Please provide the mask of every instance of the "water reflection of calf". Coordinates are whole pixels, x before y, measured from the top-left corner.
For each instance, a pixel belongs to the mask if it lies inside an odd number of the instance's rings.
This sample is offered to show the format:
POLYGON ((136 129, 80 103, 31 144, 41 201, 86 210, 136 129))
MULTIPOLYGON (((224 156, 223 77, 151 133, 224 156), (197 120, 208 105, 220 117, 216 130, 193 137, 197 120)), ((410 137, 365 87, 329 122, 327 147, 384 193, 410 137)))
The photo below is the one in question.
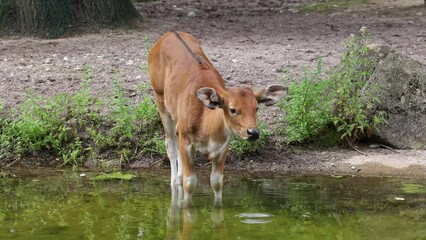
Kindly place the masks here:
MULTIPOLYGON (((175 188, 174 190, 172 187, 172 197, 167 219, 167 232, 166 239, 194 239, 194 227, 197 223, 198 215, 198 210, 192 202, 182 202, 183 194, 182 189, 175 188)), ((224 215, 222 205, 217 205, 217 203, 214 203, 211 210, 211 221, 213 225, 212 239, 227 239, 226 231, 224 221, 224 215)))

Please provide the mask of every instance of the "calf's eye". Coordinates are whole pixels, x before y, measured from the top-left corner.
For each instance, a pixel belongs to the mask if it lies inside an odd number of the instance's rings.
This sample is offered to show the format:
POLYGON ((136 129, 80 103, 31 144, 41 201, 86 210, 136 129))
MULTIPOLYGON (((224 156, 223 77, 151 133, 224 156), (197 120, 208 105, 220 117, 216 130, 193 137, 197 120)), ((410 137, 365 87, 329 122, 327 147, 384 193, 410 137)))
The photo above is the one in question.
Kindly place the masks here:
POLYGON ((230 113, 234 115, 238 114, 237 113, 237 110, 234 108, 230 108, 230 113))

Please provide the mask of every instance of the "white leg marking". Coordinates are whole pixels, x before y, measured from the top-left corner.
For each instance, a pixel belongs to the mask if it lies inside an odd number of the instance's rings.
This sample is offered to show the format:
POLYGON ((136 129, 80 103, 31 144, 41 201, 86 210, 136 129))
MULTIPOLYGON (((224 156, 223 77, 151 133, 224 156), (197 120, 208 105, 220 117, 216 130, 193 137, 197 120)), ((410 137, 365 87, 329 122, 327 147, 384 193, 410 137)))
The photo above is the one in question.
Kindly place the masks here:
POLYGON ((213 172, 212 171, 210 178, 210 183, 213 190, 214 190, 215 198, 219 198, 218 199, 222 198, 223 179, 223 174, 217 171, 213 172))
POLYGON ((210 183, 215 195, 215 205, 220 206, 221 206, 222 199, 223 179, 222 165, 224 160, 223 159, 223 154, 221 154, 221 155, 214 159, 212 159, 212 170, 210 178, 210 183))
POLYGON ((184 184, 184 187, 187 191, 184 192, 184 199, 190 199, 191 196, 197 185, 197 176, 195 174, 191 174, 193 175, 186 176, 184 184))
POLYGON ((173 151, 172 146, 173 148, 173 143, 171 139, 167 137, 165 141, 165 142, 167 153, 168 158, 169 158, 171 170, 171 184, 173 187, 174 180, 177 174, 176 158, 173 155, 173 151))
POLYGON ((171 184, 174 185, 181 185, 182 183, 182 175, 180 171, 179 173, 179 166, 181 165, 179 156, 177 140, 176 138, 174 139, 169 138, 167 141, 167 148, 168 156, 170 160, 171 168, 171 184))
MULTIPOLYGON (((177 176, 176 176, 179 182, 182 183, 183 174, 183 170, 182 161, 178 152, 177 156, 177 176)), ((178 151, 178 144, 176 144, 177 150, 178 151)))
POLYGON ((176 125, 172 119, 170 115, 165 115, 164 120, 164 127, 167 134, 166 135, 166 142, 167 154, 169 158, 171 167, 171 183, 172 187, 177 186, 182 184, 182 181, 181 174, 179 174, 180 162, 178 146, 178 140, 176 134, 176 128, 175 130, 176 125))

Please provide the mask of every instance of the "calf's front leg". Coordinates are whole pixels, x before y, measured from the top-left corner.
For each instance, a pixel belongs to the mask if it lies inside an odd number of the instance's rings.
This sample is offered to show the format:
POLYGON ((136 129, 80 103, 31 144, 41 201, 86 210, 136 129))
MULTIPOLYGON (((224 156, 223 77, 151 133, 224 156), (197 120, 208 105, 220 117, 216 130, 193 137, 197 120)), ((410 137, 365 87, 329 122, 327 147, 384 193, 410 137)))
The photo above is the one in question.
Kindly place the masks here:
POLYGON ((180 134, 179 137, 179 150, 180 158, 182 163, 183 177, 183 186, 184 198, 184 202, 190 202, 191 196, 197 185, 197 177, 195 173, 194 168, 195 149, 193 145, 186 138, 180 134))
POLYGON ((226 146, 223 152, 218 155, 218 156, 211 158, 212 170, 210 178, 210 183, 215 195, 215 199, 214 204, 215 206, 220 207, 222 206, 222 199, 223 179, 224 165, 229 147, 230 146, 226 146))

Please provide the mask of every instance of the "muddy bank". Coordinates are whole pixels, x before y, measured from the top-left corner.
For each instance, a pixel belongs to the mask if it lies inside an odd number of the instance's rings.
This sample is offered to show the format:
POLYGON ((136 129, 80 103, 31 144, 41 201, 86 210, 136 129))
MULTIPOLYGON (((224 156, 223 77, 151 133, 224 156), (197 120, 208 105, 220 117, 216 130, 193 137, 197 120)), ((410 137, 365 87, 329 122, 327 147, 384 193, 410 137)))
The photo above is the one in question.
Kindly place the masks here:
MULTIPOLYGON (((336 176, 380 176, 384 177, 388 176, 409 177, 426 177, 426 150, 392 150, 384 148, 379 148, 366 145, 361 145, 358 151, 346 148, 336 148, 324 150, 310 150, 290 147, 281 150, 273 149, 266 149, 257 154, 247 156, 241 159, 236 157, 231 154, 228 158, 226 164, 225 171, 243 174, 253 174, 259 176, 273 174, 279 175, 284 174, 322 174, 336 176)), ((156 169, 167 172, 169 168, 167 159, 145 159, 134 162, 126 167, 129 169, 137 169, 141 168, 150 169, 156 169)), ((202 158, 198 158, 196 164, 197 170, 207 176, 210 169, 210 163, 202 158)))
MULTIPOLYGON (((366 146, 360 148, 366 155, 350 149, 314 150, 285 150, 281 151, 273 150, 240 159, 231 156, 227 160, 225 168, 225 172, 232 173, 242 176, 261 178, 276 175, 315 175, 319 174, 337 177, 354 177, 358 176, 379 177, 395 177, 418 178, 426 178, 426 151, 422 150, 397 150, 397 152, 391 151, 387 149, 372 149, 366 146)), ((55 174, 59 171, 66 170, 68 167, 60 167, 51 160, 49 165, 40 165, 40 161, 29 161, 21 161, 12 167, 6 167, 2 164, 2 172, 16 174, 20 176, 36 176, 50 174, 55 174)), ((120 167, 125 171, 148 171, 154 174, 160 174, 168 177, 170 173, 170 168, 167 159, 153 158, 155 159, 140 159, 120 167)), ((209 173, 211 168, 210 163, 201 158, 196 163, 196 171, 198 176, 208 182, 209 173)), ((80 167, 79 171, 83 172, 88 171, 99 171, 98 168, 91 166, 80 167)), ((121 169, 118 165, 116 169, 121 169)))

